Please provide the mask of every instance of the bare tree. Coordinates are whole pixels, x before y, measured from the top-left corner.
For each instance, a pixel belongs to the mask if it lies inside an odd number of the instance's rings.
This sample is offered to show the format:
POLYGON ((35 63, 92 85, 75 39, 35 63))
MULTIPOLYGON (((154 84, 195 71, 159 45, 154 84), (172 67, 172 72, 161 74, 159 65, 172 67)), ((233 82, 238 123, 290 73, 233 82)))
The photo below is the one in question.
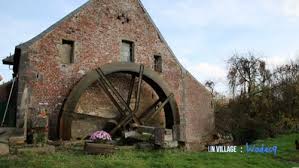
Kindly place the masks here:
POLYGON ((265 85, 270 78, 270 71, 266 69, 266 63, 262 60, 258 58, 255 57, 254 53, 250 52, 249 52, 245 54, 240 54, 236 53, 233 57, 228 60, 229 70, 228 76, 227 77, 229 81, 229 86, 231 90, 234 97, 238 91, 240 95, 249 95, 256 91, 258 87, 265 85))
POLYGON ((210 90, 212 95, 214 96, 215 88, 215 82, 211 81, 213 80, 209 80, 205 82, 205 86, 210 90))

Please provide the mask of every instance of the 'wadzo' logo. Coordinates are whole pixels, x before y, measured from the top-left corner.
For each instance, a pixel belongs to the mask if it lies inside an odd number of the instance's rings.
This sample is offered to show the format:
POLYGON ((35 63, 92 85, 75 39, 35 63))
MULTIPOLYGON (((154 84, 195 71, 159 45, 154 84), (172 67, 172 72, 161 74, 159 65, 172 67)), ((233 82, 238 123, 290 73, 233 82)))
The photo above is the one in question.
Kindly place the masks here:
POLYGON ((275 157, 277 155, 278 147, 276 146, 268 147, 263 144, 261 145, 263 146, 249 145, 247 142, 246 147, 246 152, 249 153, 273 153, 275 157))

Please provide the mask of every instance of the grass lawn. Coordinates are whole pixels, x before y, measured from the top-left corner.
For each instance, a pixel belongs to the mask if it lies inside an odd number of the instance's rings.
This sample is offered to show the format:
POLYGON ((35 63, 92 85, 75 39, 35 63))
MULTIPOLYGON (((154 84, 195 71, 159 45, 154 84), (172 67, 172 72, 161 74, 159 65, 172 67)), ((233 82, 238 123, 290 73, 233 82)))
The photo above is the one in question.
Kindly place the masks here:
POLYGON ((294 142, 296 138, 299 139, 299 134, 292 134, 288 135, 284 135, 273 139, 259 140, 255 143, 259 145, 264 144, 267 146, 278 146, 278 152, 277 156, 270 154, 246 153, 247 152, 229 153, 187 152, 176 150, 154 151, 137 151, 123 150, 114 155, 108 157, 102 156, 94 156, 86 155, 82 152, 70 151, 60 151, 54 154, 40 155, 30 153, 22 155, 20 155, 0 157, 0 167, 40 168, 38 167, 45 168, 84 168, 117 167, 121 168, 128 167, 133 168, 154 167, 161 168, 174 167, 191 168, 195 167, 204 168, 270 168, 286 168, 299 167, 299 151, 295 150, 294 142))

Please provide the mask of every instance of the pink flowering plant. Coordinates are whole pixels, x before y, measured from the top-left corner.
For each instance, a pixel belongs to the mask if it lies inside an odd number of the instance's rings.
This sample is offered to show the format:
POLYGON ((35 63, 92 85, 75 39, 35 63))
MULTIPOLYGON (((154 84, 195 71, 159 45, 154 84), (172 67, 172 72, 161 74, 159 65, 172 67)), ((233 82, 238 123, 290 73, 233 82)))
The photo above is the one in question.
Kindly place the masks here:
POLYGON ((90 137, 90 141, 91 140, 94 142, 100 142, 102 143, 107 142, 112 140, 112 139, 109 133, 108 133, 104 131, 98 131, 94 132, 90 137))

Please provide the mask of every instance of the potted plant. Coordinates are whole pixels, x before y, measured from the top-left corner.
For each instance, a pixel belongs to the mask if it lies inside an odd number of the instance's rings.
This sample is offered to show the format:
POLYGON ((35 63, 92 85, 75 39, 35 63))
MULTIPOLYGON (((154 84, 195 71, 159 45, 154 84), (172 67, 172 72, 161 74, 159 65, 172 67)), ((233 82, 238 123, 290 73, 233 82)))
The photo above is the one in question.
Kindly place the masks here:
POLYGON ((85 142, 85 146, 84 149, 87 154, 110 154, 114 153, 116 149, 115 145, 112 144, 112 139, 109 133, 108 133, 104 131, 97 131, 92 134, 91 135, 88 141, 85 142))

